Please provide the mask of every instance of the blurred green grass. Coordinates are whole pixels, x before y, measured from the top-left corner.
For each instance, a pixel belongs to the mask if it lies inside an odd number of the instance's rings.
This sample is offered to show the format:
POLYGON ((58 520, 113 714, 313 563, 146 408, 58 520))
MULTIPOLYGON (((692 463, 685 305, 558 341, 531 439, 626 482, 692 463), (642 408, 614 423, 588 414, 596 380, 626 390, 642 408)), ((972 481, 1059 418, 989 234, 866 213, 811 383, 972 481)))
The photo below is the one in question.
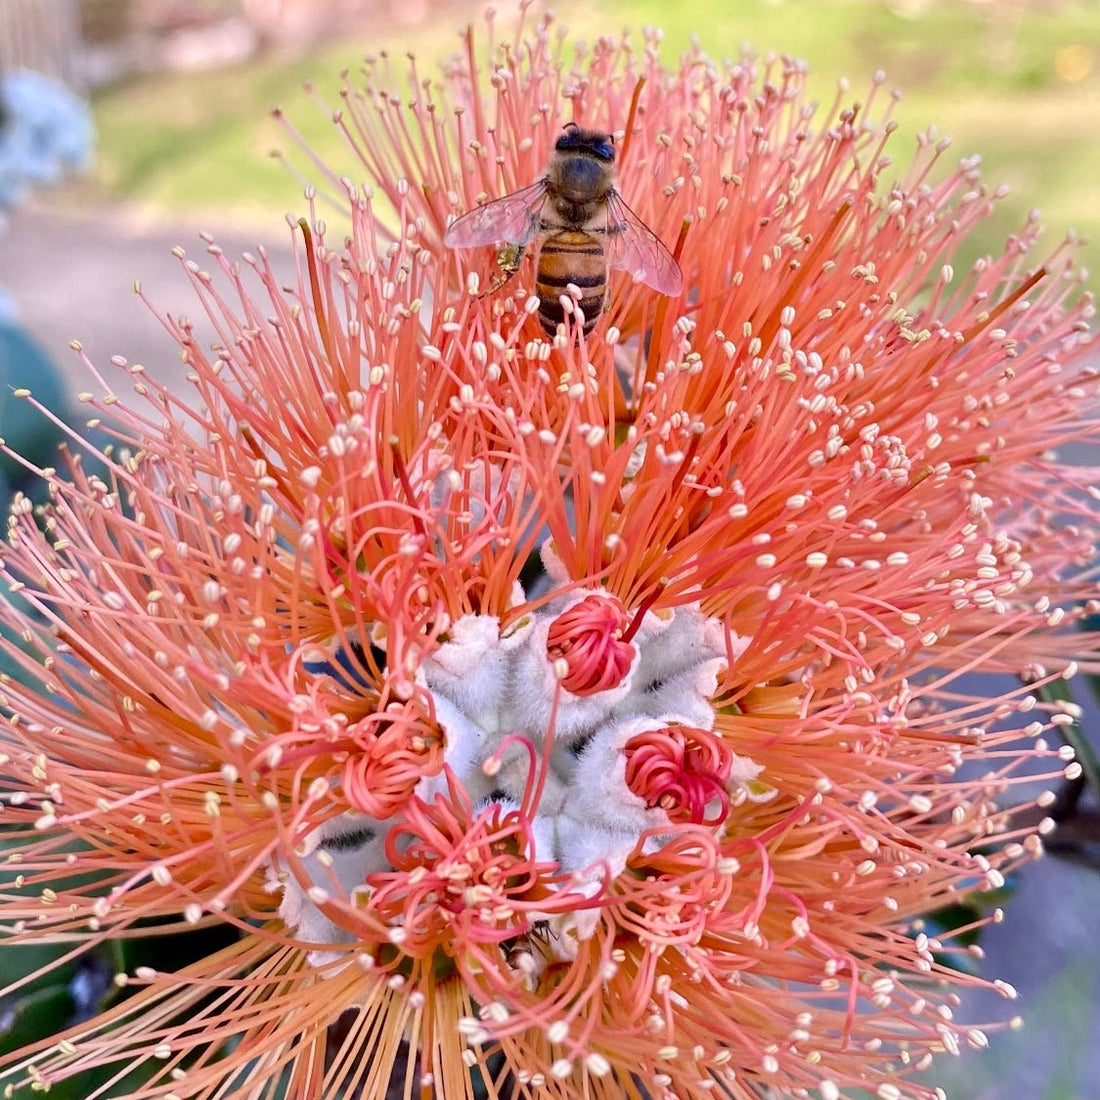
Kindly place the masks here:
MULTIPOLYGON (((1053 250, 1069 227, 1100 243, 1100 4, 1087 0, 728 0, 719 14, 711 0, 682 0, 673 7, 662 0, 593 0, 582 5, 569 0, 558 7, 560 21, 582 38, 655 24, 665 30, 665 57, 672 62, 695 35, 714 59, 737 55, 743 42, 758 50, 798 55, 811 66, 811 89, 819 100, 831 102, 838 77, 851 78, 851 100, 860 99, 874 70, 886 70, 889 85, 906 93, 895 115, 902 127, 890 146, 896 162, 908 159, 916 133, 931 124, 954 140, 944 168, 962 156, 980 152, 987 184, 1007 183, 1011 191, 961 259, 997 249, 1034 206, 1040 208, 1048 228, 1046 247, 1053 250)), ((364 27, 364 37, 293 59, 265 58, 241 66, 196 74, 164 74, 136 79, 101 92, 94 102, 101 137, 95 195, 157 219, 204 219, 214 227, 281 230, 279 215, 302 207, 300 187, 268 152, 291 144, 268 112, 278 104, 321 154, 355 175, 353 162, 326 116, 302 87, 310 79, 331 104, 342 68, 356 68, 362 53, 388 45, 401 77, 405 52, 414 43, 423 74, 457 48, 456 29, 477 16, 471 4, 439 4, 429 21, 420 27, 364 27)), ((1094 243, 1084 251, 1086 262, 1098 256, 1094 243)))

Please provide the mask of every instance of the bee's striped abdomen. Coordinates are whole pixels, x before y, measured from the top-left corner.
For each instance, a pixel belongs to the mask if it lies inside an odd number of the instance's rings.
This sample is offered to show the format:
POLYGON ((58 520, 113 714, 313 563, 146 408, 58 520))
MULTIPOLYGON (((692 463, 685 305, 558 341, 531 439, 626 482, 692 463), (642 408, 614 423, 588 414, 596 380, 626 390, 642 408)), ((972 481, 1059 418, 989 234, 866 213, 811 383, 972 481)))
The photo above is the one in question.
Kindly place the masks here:
POLYGON ((560 298, 570 283, 577 286, 583 294, 577 304, 584 316, 583 331, 587 334, 595 325, 605 307, 607 290, 607 266, 604 245, 596 236, 580 230, 564 229, 546 238, 540 250, 536 278, 536 291, 540 300, 539 319, 545 331, 552 336, 565 317, 560 298))

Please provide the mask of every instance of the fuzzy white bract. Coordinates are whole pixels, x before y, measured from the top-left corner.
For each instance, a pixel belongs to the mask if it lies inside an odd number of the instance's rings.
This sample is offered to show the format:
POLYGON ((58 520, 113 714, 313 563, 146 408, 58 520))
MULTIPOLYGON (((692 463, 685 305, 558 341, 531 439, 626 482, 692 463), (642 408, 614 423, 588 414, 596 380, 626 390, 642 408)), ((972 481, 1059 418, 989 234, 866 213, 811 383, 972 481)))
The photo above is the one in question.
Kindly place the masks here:
MULTIPOLYGON (((555 642, 557 625, 566 622, 580 638, 594 633, 591 615, 614 601, 599 589, 568 592, 504 628, 497 616, 471 614, 456 621, 445 642, 424 659, 417 677, 432 699, 436 719, 445 736, 444 770, 419 782, 415 795, 426 804, 446 793, 449 782, 457 781, 480 811, 518 812, 528 816, 534 862, 555 863, 579 882, 606 882, 622 872, 632 850, 658 850, 666 833, 685 821, 719 829, 732 802, 768 800, 775 792, 758 778, 762 767, 725 749, 690 810, 678 796, 691 763, 662 759, 647 781, 627 776, 632 749, 644 737, 682 729, 698 738, 715 727, 714 697, 720 676, 749 644, 691 605, 646 614, 629 643, 614 634, 600 639, 625 651, 615 683, 599 680, 602 689, 571 691, 563 685, 585 674, 557 651, 576 652, 568 643, 555 642)), ((302 852, 315 891, 363 889, 370 875, 390 870, 384 840, 388 824, 360 815, 346 814, 303 837, 302 852)), ((349 935, 324 917, 310 897, 311 888, 288 876, 272 877, 272 888, 284 888, 280 916, 306 939, 321 943, 347 943, 349 935)), ((598 665, 602 654, 590 638, 578 660, 598 665)), ((331 962, 329 954, 317 953, 318 962, 331 962)))

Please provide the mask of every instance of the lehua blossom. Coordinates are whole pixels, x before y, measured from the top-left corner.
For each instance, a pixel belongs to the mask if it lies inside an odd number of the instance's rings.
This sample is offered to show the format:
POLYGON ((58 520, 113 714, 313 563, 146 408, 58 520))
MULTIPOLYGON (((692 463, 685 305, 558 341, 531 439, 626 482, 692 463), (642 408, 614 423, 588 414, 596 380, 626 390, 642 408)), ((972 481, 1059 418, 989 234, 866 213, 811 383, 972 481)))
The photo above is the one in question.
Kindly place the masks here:
POLYGON ((9 943, 67 941, 75 952, 164 923, 238 928, 233 945, 199 962, 117 975, 124 993, 106 1013, 4 1059, 0 1079, 17 1097, 101 1065, 118 1066, 117 1095, 145 1098, 618 1097, 935 1096, 933 1056, 985 1045, 988 1022, 956 1018, 963 987, 1011 987, 953 965, 966 948, 957 933, 930 936, 921 917, 988 888, 1042 850, 1044 788, 1080 771, 1054 730, 1066 718, 1028 685, 1100 668, 1100 640, 1077 627, 1095 592, 1095 470, 1059 459, 1056 448, 1095 436, 1096 379, 1072 240, 1038 261, 1033 220, 997 256, 953 272, 952 255, 994 203, 970 160, 951 169, 931 136, 900 170, 887 158, 892 100, 878 80, 862 103, 812 108, 799 62, 748 57, 721 66, 696 49, 666 69, 656 34, 573 49, 546 19, 505 35, 489 21, 439 81, 394 76, 382 55, 333 111, 367 182, 326 173, 298 230, 297 283, 285 287, 261 252, 234 263, 210 241, 208 271, 179 253, 216 344, 178 317, 165 320, 189 367, 195 394, 185 401, 122 359, 85 400, 117 437, 102 474, 74 459, 44 512, 16 500, 3 564, 18 599, 2 611, 20 674, 5 680, 4 808, 12 872, 1 903, 9 943), (613 273, 608 313, 587 337, 571 317, 548 339, 537 321, 532 260, 493 294, 494 251, 444 248, 443 230, 461 212, 537 180, 563 123, 615 132, 622 198, 677 254, 685 292, 673 300, 613 273), (343 204, 348 234, 327 228, 313 205, 321 192, 343 204), (975 671, 1011 674, 1002 696, 980 695, 965 677, 975 671))

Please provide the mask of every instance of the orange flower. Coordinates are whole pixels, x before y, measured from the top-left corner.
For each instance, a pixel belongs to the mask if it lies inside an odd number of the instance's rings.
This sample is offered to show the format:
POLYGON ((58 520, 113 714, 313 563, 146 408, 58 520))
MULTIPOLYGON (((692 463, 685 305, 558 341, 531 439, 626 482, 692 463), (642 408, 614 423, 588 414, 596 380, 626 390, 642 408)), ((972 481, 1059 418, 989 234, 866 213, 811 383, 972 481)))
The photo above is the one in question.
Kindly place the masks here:
POLYGON ((195 378, 192 407, 135 370, 135 398, 87 397, 119 425, 106 476, 54 477, 46 513, 16 503, 3 568, 24 603, 3 610, 20 676, 6 682, 5 812, 20 877, 2 900, 12 943, 58 938, 82 947, 139 934, 149 919, 238 928, 235 944, 196 964, 119 976, 132 994, 102 1016, 0 1061, 0 1081, 40 1087, 106 1065, 144 1073, 128 1097, 381 1097, 393 1083, 403 1095, 601 1097, 834 1096, 861 1087, 884 1097, 932 1097, 912 1076, 941 1051, 985 1044, 984 1031, 953 1016, 959 986, 994 984, 946 965, 959 943, 918 932, 919 917, 990 886, 1042 848, 1012 792, 1025 780, 1075 775, 1080 766, 1043 736, 1064 718, 1021 687, 990 699, 960 679, 974 669, 1048 679, 1100 668, 1100 639, 1076 629, 1095 592, 1094 470, 1059 461, 1052 448, 1093 436, 1096 383, 1070 246, 1031 268, 1032 222, 998 256, 955 274, 951 253, 992 204, 970 163, 932 183, 942 148, 923 141, 910 168, 887 186, 888 106, 833 107, 816 121, 795 63, 742 61, 724 71, 696 51, 667 71, 655 45, 603 40, 571 69, 546 22, 480 55, 471 37, 442 94, 414 79, 412 103, 382 82, 347 91, 339 117, 383 203, 333 177, 350 213, 350 237, 335 245, 316 218, 304 224, 299 285, 286 291, 260 255, 247 275, 210 246, 217 277, 183 264, 221 340, 212 352, 170 321, 195 378), (573 318, 544 337, 529 258, 495 294, 478 296, 502 257, 442 245, 453 216, 537 180, 563 122, 614 131, 623 200, 677 254, 685 291, 675 300, 613 272, 608 315, 586 336, 573 318))

